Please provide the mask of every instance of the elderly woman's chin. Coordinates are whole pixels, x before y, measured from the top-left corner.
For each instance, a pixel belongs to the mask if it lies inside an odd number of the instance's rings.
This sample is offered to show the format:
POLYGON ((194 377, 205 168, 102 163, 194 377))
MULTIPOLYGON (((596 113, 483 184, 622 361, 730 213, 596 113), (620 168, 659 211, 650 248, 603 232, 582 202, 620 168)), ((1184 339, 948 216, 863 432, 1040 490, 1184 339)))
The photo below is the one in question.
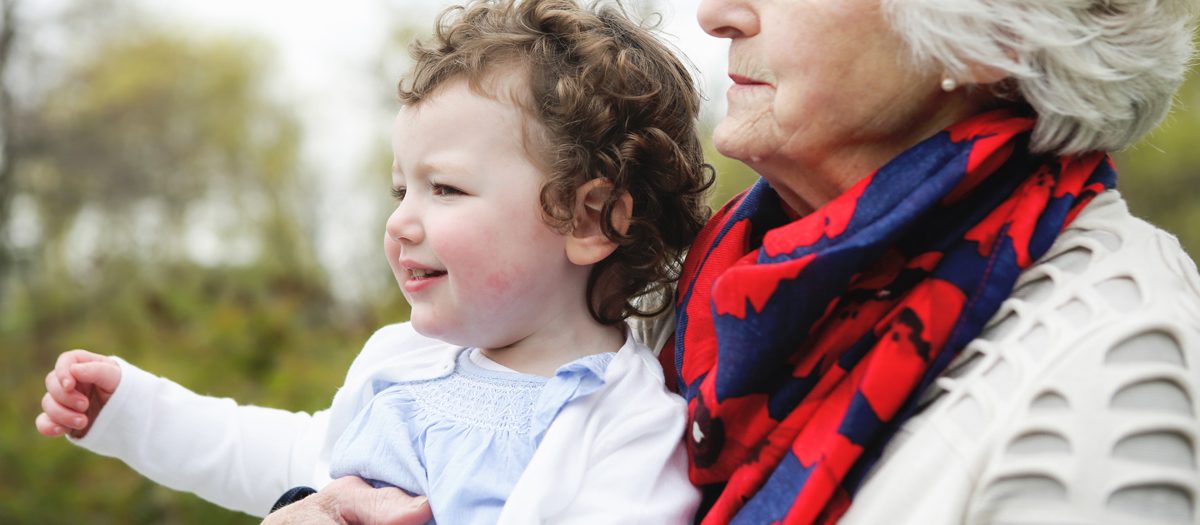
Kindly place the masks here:
POLYGON ((730 115, 721 120, 713 130, 713 147, 723 155, 749 164, 756 159, 762 157, 763 141, 752 139, 755 135, 754 130, 750 123, 733 115, 730 115))
POLYGON ((718 123, 713 132, 713 146, 724 156, 741 161, 757 170, 757 164, 777 150, 777 143, 770 132, 771 119, 769 110, 754 108, 736 108, 731 103, 727 116, 718 123))

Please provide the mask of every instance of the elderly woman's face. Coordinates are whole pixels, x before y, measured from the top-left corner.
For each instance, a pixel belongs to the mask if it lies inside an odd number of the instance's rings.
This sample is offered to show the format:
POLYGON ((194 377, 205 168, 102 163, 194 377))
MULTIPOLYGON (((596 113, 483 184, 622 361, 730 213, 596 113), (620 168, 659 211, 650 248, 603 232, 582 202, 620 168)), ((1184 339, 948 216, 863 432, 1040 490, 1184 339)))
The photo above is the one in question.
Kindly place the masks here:
POLYGON ((703 0, 698 14, 700 24, 711 35, 730 39, 729 73, 734 82, 728 93, 728 115, 714 131, 714 143, 723 154, 744 161, 774 184, 794 174, 817 175, 835 170, 864 169, 868 172, 929 132, 915 129, 935 111, 943 94, 939 88, 940 76, 912 69, 901 39, 889 29, 880 11, 880 0, 703 0))

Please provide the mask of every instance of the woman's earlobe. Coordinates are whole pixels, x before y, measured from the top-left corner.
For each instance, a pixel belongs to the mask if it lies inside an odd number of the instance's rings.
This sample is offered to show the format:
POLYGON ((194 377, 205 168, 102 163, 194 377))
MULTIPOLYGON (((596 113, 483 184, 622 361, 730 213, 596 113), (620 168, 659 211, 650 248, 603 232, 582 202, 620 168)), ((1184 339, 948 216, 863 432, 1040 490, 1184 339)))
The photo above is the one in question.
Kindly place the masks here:
MULTIPOLYGON (((574 221, 571 232, 567 236, 567 256, 572 263, 583 266, 595 264, 609 256, 618 247, 617 242, 605 235, 603 208, 614 190, 612 183, 605 179, 593 179, 580 187, 576 192, 574 221)), ((614 230, 619 234, 624 234, 628 229, 632 215, 632 196, 627 192, 622 192, 614 203, 610 219, 614 230)))
POLYGON ((1009 77, 1009 73, 1005 70, 999 67, 987 65, 977 64, 970 67, 971 80, 974 84, 986 86, 999 83, 1005 80, 1009 77))

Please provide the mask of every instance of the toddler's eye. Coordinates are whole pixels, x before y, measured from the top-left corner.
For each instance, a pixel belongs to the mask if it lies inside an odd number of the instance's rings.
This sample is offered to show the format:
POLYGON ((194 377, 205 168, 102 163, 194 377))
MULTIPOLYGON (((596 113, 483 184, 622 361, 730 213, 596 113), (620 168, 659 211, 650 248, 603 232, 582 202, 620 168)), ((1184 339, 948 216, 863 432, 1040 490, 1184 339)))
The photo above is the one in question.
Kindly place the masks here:
POLYGON ((395 187, 391 189, 391 193, 393 198, 398 201, 402 201, 404 199, 406 192, 406 187, 395 187))
POLYGON ((432 194, 439 196, 461 195, 465 193, 459 189, 448 185, 434 183, 436 184, 432 184, 432 194))

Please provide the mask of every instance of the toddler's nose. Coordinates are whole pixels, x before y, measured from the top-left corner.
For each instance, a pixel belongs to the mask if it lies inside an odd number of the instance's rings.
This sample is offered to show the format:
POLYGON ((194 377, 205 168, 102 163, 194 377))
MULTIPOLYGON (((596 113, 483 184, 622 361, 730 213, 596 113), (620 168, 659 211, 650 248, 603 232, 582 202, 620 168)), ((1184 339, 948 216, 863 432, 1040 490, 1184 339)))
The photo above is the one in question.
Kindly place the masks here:
POLYGON ((396 208, 389 217, 386 224, 386 233, 389 238, 398 242, 407 243, 419 243, 423 238, 423 230, 414 206, 402 201, 396 208))

